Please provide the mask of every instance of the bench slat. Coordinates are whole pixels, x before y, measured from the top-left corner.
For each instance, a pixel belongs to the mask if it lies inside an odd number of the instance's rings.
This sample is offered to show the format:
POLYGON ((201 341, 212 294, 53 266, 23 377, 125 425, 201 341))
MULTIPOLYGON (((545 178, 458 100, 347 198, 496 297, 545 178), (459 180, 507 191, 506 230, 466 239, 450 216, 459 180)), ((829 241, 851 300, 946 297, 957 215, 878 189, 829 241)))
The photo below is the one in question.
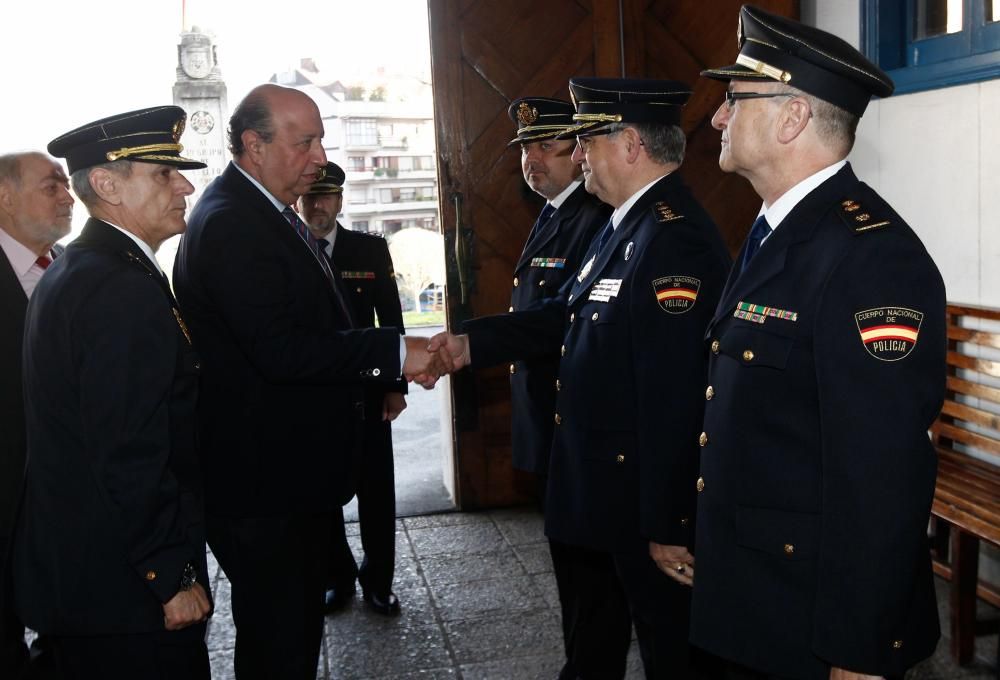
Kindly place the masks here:
POLYGON ((941 413, 994 430, 1000 430, 1000 415, 995 414, 966 404, 961 404, 951 400, 946 400, 942 407, 941 413))
POLYGON ((970 343, 976 345, 996 348, 1000 348, 1000 333, 980 330, 953 325, 949 325, 947 333, 948 339, 958 342, 970 343))
POLYGON ((945 423, 939 420, 932 424, 931 429, 935 434, 983 451, 991 455, 1000 457, 1000 441, 975 433, 953 424, 945 423))
POLYGON ((959 368, 970 370, 996 377, 1000 377, 1000 362, 970 356, 950 350, 947 354, 947 363, 952 366, 959 368))
POLYGON ((947 305, 946 311, 949 316, 966 316, 974 318, 980 318, 1000 321, 1000 309, 997 309, 973 305, 957 304, 952 303, 947 305))
POLYGON ((946 388, 955 393, 977 398, 984 399, 995 403, 1000 404, 1000 388, 996 388, 962 379, 956 376, 948 376, 946 382, 946 388))

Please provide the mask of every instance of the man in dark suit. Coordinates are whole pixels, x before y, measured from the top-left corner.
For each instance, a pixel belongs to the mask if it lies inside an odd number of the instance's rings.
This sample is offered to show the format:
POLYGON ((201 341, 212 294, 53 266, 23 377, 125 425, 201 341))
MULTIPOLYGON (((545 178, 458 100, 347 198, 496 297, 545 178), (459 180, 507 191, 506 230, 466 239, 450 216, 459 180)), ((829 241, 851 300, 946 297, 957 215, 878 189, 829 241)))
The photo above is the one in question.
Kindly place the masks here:
MULTIPOLYGON (((332 567, 326 599, 327 613, 341 609, 355 593, 355 579, 361 583, 365 602, 377 612, 387 615, 399 612, 399 600, 391 590, 395 559, 395 496, 391 423, 406 407, 406 381, 399 380, 389 384, 369 384, 364 386, 364 410, 355 463, 360 531, 364 556, 360 570, 348 543, 341 508, 335 508, 332 532, 332 567)), ((392 327, 405 334, 397 284, 387 244, 382 237, 346 230, 337 220, 342 203, 345 172, 336 164, 328 161, 324 178, 312 185, 307 194, 299 198, 299 207, 324 256, 330 258, 344 285, 356 327, 375 327, 376 314, 380 328, 392 327)))
MULTIPOLYGON (((438 335, 430 346, 445 348, 458 365, 490 365, 506 359, 546 355, 555 349, 561 353, 546 515, 546 534, 552 539, 610 556, 627 597, 647 678, 692 678, 693 665, 687 641, 689 592, 662 572, 675 569, 678 555, 688 552, 693 528, 698 444, 706 363, 701 338, 722 289, 729 258, 714 223, 686 189, 677 172, 684 155, 685 137, 678 125, 681 108, 691 92, 675 81, 572 79, 569 87, 577 105, 574 158, 581 163, 587 189, 616 209, 589 249, 582 267, 558 297, 527 310, 467 322, 467 336, 438 335)), ((580 677, 610 677, 585 668, 577 670, 580 677)))
POLYGON ((50 142, 48 151, 67 160, 74 190, 91 215, 82 233, 50 267, 33 292, 26 314, 23 374, 28 448, 24 489, 15 527, 12 562, 16 607, 26 624, 48 637, 61 678, 209 678, 210 672, 204 639, 206 618, 210 614, 201 491, 202 483, 197 459, 194 410, 197 391, 198 359, 177 306, 153 254, 162 241, 184 230, 185 199, 194 189, 178 170, 206 167, 179 154, 185 115, 180 107, 164 106, 116 115, 78 128, 50 142))
POLYGON ((323 625, 324 595, 330 560, 329 537, 335 510, 355 493, 350 464, 355 430, 363 400, 360 390, 363 380, 395 381, 401 376, 428 376, 429 386, 444 367, 432 365, 426 340, 402 337, 395 328, 353 330, 347 298, 309 231, 290 207, 320 177, 327 160, 322 145, 323 125, 317 106, 305 93, 273 84, 254 88, 236 108, 230 122, 230 145, 235 160, 206 190, 193 211, 175 263, 174 280, 178 296, 204 360, 198 414, 206 484, 206 508, 209 543, 231 582, 233 615, 237 630, 235 665, 238 678, 314 679, 323 625), (323 418, 315 418, 318 404, 323 404, 323 418))
MULTIPOLYGON (((585 190, 580 166, 572 158, 575 142, 555 138, 573 126, 574 107, 571 103, 550 98, 528 97, 512 101, 507 113, 517 127, 516 136, 508 145, 520 147, 522 172, 527 186, 546 200, 515 267, 509 312, 524 310, 558 295, 564 284, 578 272, 595 233, 605 226, 612 208, 585 190)), ((576 678, 585 669, 610 677, 623 674, 632 633, 628 607, 610 556, 550 539, 549 545, 560 602, 566 663, 560 673, 563 678, 576 678)), ((553 435, 559 355, 555 349, 547 356, 510 363, 512 460, 515 468, 536 475, 539 498, 544 512, 553 435)))
POLYGON ((74 200, 69 192, 69 181, 60 165, 42 153, 28 152, 0 156, 0 308, 4 322, 0 327, 0 431, 4 432, 0 440, 0 677, 18 678, 26 668, 29 653, 24 642, 24 627, 14 612, 7 563, 8 548, 14 519, 14 510, 23 479, 26 445, 21 371, 24 319, 28 300, 46 268, 63 250, 54 243, 69 233, 74 200))
POLYGON ((705 336, 711 352, 702 451, 692 626, 692 642, 728 660, 731 677, 841 680, 879 676, 902 677, 905 670, 934 651, 939 631, 926 529, 935 485, 936 458, 926 432, 942 403, 945 375, 945 292, 939 272, 912 229, 875 191, 858 180, 845 160, 853 145, 856 126, 872 95, 889 97, 893 81, 847 43, 823 31, 745 5, 741 11, 739 56, 736 64, 703 73, 729 83, 729 93, 712 120, 722 134, 721 168, 746 176, 764 203, 705 336))

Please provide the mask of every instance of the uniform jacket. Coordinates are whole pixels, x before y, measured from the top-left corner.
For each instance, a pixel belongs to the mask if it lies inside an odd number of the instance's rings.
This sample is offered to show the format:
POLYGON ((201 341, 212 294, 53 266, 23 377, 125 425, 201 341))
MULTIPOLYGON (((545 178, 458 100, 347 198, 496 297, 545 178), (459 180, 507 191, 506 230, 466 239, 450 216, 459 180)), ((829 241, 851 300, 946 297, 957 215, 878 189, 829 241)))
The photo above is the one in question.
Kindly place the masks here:
POLYGON ((349 469, 361 379, 393 380, 399 376, 399 332, 392 328, 349 331, 350 325, 317 259, 275 206, 231 164, 206 190, 192 212, 175 261, 174 280, 177 295, 203 359, 202 389, 198 412, 208 512, 237 518, 325 510, 348 500, 353 493, 349 469), (329 420, 318 424, 310 413, 330 414, 329 420), (337 433, 335 450, 331 452, 330 432, 337 433))
POLYGON ((687 544, 693 522, 698 444, 706 363, 701 338, 721 293, 730 260, 715 226, 675 173, 658 181, 634 204, 596 257, 597 238, 585 255, 583 268, 559 296, 536 309, 469 322, 472 361, 486 365, 516 354, 525 358, 554 347, 561 353, 546 512, 546 534, 559 541, 606 551, 643 549, 647 540, 667 544, 687 544))
MULTIPOLYGON (((377 316, 380 328, 396 328, 400 334, 405 334, 403 319, 393 265, 386 240, 382 237, 346 229, 338 222, 332 260, 340 276, 349 301, 356 326, 360 328, 373 327, 377 316)), ((365 386, 365 419, 380 421, 384 394, 388 391, 407 393, 407 382, 401 379, 393 383, 370 383, 365 386)))
POLYGON ((802 200, 768 238, 740 278, 733 274, 706 335, 710 359, 702 455, 692 625, 692 642, 724 657, 764 672, 790 678, 827 678, 830 664, 873 675, 896 675, 933 652, 939 633, 926 530, 935 482, 936 458, 926 432, 942 404, 945 375, 945 295, 941 277, 919 240, 902 219, 846 166, 802 200))
POLYGON ((197 395, 198 359, 166 281, 131 239, 103 222, 91 218, 82 233, 49 268, 32 295, 26 316, 24 370, 28 461, 12 551, 16 609, 28 627, 50 634, 121 634, 163 631, 163 604, 176 594, 185 564, 194 564, 201 582, 207 583, 201 477, 197 458, 194 408, 197 395))
MULTIPOLYGON (((576 274, 594 235, 603 228, 611 214, 611 208, 587 192, 582 183, 527 242, 514 271, 514 284, 511 295, 511 311, 526 309, 542 300, 556 296, 564 284, 576 274)), ((559 355, 554 351, 551 356, 541 359, 515 362, 511 365, 512 427, 512 444, 513 464, 515 468, 544 475, 548 473, 556 396, 555 383, 558 372, 559 355)))

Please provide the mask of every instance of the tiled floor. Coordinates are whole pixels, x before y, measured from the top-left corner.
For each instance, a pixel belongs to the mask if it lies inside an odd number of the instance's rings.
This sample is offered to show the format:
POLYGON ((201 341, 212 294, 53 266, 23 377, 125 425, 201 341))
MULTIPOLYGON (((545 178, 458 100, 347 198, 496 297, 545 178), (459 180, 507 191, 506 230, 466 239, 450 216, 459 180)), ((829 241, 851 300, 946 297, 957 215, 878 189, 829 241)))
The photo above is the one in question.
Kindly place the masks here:
MULTIPOLYGON (((397 565, 394 589, 403 604, 400 616, 388 619, 370 612, 359 597, 345 610, 327 618, 323 647, 317 675, 318 680, 349 679, 403 680, 453 678, 468 680, 555 679, 561 665, 562 653, 557 596, 540 515, 524 508, 475 513, 452 513, 402 519, 397 522, 397 565)), ((215 680, 232 679, 233 634, 226 577, 216 568, 215 590, 217 609, 209 628, 209 645, 215 680)), ((991 680, 996 677, 992 664, 981 659, 968 668, 957 669, 946 656, 946 641, 942 641, 937 655, 907 675, 908 680, 991 680)), ((997 635, 980 638, 977 647, 980 658, 996 660, 997 635)), ((633 643, 628 678, 642 678, 641 665, 633 643)), ((356 555, 361 553, 356 524, 347 527, 356 555)))

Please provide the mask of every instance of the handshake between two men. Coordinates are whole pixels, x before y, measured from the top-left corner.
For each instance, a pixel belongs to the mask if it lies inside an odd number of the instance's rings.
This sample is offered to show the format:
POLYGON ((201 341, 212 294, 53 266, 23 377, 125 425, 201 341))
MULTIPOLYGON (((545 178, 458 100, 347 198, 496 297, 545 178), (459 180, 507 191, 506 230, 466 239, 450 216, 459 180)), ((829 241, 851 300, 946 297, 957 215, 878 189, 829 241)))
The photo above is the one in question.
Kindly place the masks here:
POLYGON ((407 381, 416 383, 427 389, 431 389, 442 375, 453 373, 468 365, 471 360, 468 338, 466 335, 454 335, 446 330, 429 339, 411 336, 405 336, 407 350, 402 372, 407 381))

